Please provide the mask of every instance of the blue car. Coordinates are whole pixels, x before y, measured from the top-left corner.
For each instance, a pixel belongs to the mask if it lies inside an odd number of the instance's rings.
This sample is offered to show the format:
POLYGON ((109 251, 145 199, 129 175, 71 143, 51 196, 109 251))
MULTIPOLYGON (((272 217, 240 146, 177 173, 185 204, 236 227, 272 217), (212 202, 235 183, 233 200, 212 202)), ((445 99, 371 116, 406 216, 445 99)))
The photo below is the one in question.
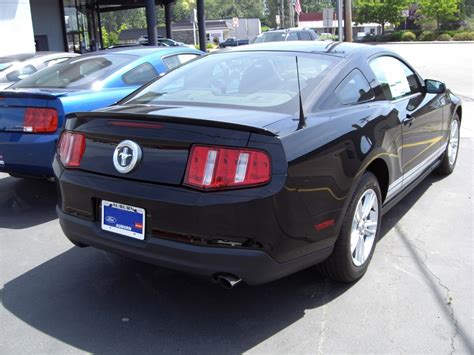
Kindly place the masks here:
POLYGON ((0 171, 19 177, 33 177, 48 178, 53 176, 52 163, 58 138, 64 125, 66 114, 77 111, 89 111, 111 105, 158 76, 204 53, 195 49, 184 47, 134 47, 109 50, 92 53, 73 58, 38 72, 18 82, 6 90, 0 92, 0 171))

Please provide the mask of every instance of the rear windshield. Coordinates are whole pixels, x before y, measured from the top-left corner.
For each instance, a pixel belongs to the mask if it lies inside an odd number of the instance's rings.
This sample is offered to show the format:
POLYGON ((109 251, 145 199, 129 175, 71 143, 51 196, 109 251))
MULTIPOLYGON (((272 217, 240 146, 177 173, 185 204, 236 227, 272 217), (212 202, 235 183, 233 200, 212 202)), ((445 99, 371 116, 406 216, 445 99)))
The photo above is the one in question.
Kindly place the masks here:
POLYGON ((105 79, 115 71, 135 60, 136 56, 114 54, 112 55, 100 55, 80 57, 76 57, 50 67, 36 73, 14 84, 11 88, 59 88, 82 89, 90 89, 94 83, 99 82, 105 79))
POLYGON ((339 58, 323 55, 305 55, 298 58, 298 62, 294 53, 276 52, 232 52, 211 55, 190 63, 170 72, 152 84, 139 91, 124 104, 179 105, 188 105, 222 107, 229 107, 294 114, 299 108, 299 82, 302 92, 302 97, 308 97, 304 93, 315 89, 339 58), (299 81, 298 77, 297 63, 299 71, 299 81))
POLYGON ((256 37, 253 43, 273 42, 280 41, 285 41, 287 36, 287 33, 283 31, 279 31, 281 32, 265 32, 261 34, 256 37))

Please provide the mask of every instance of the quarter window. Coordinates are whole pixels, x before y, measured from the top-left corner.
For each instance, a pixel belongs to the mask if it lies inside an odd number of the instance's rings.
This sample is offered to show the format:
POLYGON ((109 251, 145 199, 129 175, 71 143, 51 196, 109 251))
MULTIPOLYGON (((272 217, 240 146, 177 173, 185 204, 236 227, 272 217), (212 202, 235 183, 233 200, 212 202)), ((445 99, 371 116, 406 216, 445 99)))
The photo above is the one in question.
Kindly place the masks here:
POLYGON ((174 69, 175 68, 182 64, 186 63, 186 62, 195 58, 199 56, 197 54, 189 53, 184 53, 182 54, 174 55, 164 58, 163 57, 163 61, 168 70, 174 69))
POLYGON ((421 92, 421 87, 415 73, 403 63, 394 57, 383 56, 374 59, 370 62, 370 66, 376 77, 386 98, 394 100, 416 93, 421 92))
POLYGON ((374 98, 374 94, 368 82, 364 76, 359 70, 355 69, 339 84, 335 91, 336 95, 341 103, 345 105, 358 103, 368 101, 374 98))
POLYGON ((36 72, 38 70, 32 65, 28 65, 24 67, 20 70, 20 75, 30 75, 36 72))
POLYGON ((122 76, 124 82, 129 85, 141 85, 146 83, 158 76, 158 74, 154 67, 149 63, 145 62, 134 68, 129 71, 122 76))

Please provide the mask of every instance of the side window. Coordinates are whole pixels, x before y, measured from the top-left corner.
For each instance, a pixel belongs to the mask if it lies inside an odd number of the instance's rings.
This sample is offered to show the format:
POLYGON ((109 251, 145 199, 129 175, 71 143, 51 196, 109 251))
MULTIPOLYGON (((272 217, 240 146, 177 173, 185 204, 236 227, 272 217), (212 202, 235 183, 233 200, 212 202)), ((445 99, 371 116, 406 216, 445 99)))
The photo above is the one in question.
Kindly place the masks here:
POLYGON ((311 36, 310 36, 309 32, 301 31, 302 32, 298 32, 298 36, 300 40, 312 40, 311 36))
POLYGON ((288 34, 287 41, 294 41, 298 40, 298 36, 296 32, 291 32, 288 34))
POLYGON ((414 72, 403 63, 401 63, 404 69, 405 74, 408 81, 409 87, 410 85, 410 90, 412 94, 421 92, 422 90, 418 78, 414 72))
POLYGON ((345 105, 358 103, 368 101, 374 98, 374 94, 368 82, 362 73, 358 70, 354 69, 338 86, 335 91, 337 97, 341 103, 345 105))
POLYGON ((369 64, 381 86, 381 88, 387 98, 391 100, 395 100, 421 91, 421 87, 416 76, 406 65, 396 58, 387 56, 383 56, 374 59, 369 64))
POLYGON ((122 80, 128 85, 141 85, 146 83, 158 76, 158 74, 154 67, 149 63, 145 62, 134 68, 122 75, 122 80))

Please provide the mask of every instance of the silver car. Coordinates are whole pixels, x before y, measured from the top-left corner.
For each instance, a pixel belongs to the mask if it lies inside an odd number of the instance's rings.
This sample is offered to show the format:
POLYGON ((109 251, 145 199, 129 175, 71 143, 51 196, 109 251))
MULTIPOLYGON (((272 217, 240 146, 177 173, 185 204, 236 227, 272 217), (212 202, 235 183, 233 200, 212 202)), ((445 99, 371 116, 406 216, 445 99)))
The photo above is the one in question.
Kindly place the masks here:
POLYGON ((4 89, 16 82, 27 77, 32 74, 42 69, 63 61, 72 57, 78 56, 78 54, 65 52, 38 52, 34 55, 26 58, 0 58, 0 90, 4 89))

